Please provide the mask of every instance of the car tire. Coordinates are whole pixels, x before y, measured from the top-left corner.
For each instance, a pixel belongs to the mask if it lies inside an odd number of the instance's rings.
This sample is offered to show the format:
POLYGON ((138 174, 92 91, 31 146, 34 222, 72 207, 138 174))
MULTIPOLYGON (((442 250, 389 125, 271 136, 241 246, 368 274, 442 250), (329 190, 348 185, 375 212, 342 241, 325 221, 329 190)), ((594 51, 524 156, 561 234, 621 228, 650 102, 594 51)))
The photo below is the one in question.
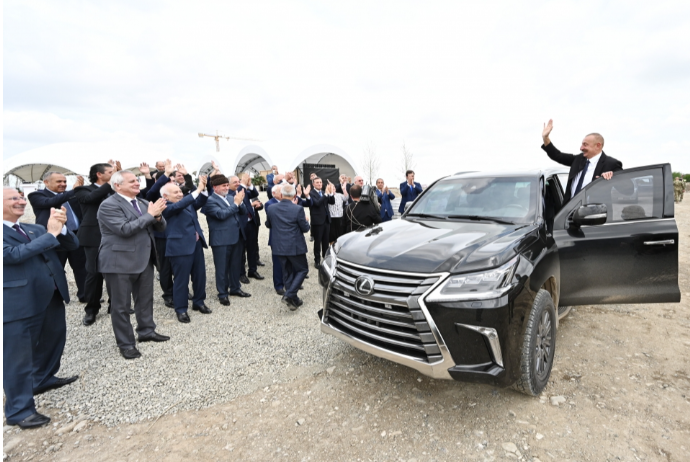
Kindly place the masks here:
POLYGON ((548 292, 542 289, 537 294, 528 318, 523 340, 520 357, 520 377, 512 387, 521 392, 533 396, 539 395, 547 385, 552 368, 556 344, 556 312, 552 298, 548 292))

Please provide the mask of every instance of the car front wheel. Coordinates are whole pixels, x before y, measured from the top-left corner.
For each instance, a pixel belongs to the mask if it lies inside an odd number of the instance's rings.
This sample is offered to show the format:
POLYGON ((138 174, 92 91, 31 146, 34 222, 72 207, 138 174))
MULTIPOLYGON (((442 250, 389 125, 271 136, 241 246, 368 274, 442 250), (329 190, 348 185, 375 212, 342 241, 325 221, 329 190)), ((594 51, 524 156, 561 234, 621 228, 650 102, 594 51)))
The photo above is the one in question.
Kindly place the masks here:
POLYGON ((543 289, 538 292, 528 319, 523 339, 520 363, 520 377, 514 385, 515 389, 528 395, 537 396, 542 392, 548 382, 553 364, 556 342, 556 313, 553 301, 549 293, 543 289))

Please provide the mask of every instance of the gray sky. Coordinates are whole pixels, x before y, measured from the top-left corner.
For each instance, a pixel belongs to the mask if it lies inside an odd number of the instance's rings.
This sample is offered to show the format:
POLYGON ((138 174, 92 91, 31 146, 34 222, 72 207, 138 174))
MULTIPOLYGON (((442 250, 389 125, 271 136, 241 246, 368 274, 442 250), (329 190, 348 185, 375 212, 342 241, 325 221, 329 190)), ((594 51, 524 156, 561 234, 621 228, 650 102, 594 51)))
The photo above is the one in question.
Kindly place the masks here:
MULTIPOLYGON (((437 2, 376 1, 185 2, 147 1, 92 2, 11 0, 4 2, 4 53, 3 158, 34 148, 64 141, 136 140, 168 147, 181 162, 215 151, 212 139, 198 139, 199 131, 265 140, 262 144, 274 159, 293 159, 301 149, 317 143, 334 144, 358 160, 368 144, 374 146, 382 161, 381 173, 389 184, 399 181, 397 171, 403 142, 414 154, 418 179, 424 183, 459 170, 532 167, 552 164, 540 148, 542 123, 554 118, 553 143, 565 152, 577 152, 584 134, 598 130, 606 139, 605 151, 629 167, 670 161, 674 170, 690 171, 690 1, 677 1, 437 2)), ((219 156, 233 159, 245 143, 224 142, 219 156)))

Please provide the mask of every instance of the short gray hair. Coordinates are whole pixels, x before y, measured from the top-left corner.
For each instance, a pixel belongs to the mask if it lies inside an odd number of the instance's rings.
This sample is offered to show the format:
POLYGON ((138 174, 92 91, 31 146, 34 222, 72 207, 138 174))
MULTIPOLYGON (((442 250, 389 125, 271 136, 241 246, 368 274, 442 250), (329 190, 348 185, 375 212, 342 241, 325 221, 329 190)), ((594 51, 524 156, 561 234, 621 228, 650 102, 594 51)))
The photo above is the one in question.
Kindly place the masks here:
POLYGON ((123 175, 125 174, 129 174, 134 175, 134 173, 128 170, 123 170, 113 173, 110 179, 110 183, 111 187, 115 188, 115 185, 120 185, 124 182, 124 178, 123 175))
POLYGON ((47 172, 43 175, 42 180, 44 181, 48 179, 54 174, 64 175, 64 173, 56 171, 51 171, 47 172))
POLYGON ((284 198, 289 199, 294 197, 296 193, 295 190, 294 186, 290 184, 286 184, 281 186, 281 193, 283 197, 284 198))
POLYGON ((161 195, 165 194, 167 195, 172 194, 170 190, 174 187, 179 187, 177 184, 170 182, 168 183, 167 183, 161 187, 160 192, 161 195))
POLYGON ((282 186, 280 185, 274 185, 271 189, 272 194, 275 194, 281 190, 282 186))

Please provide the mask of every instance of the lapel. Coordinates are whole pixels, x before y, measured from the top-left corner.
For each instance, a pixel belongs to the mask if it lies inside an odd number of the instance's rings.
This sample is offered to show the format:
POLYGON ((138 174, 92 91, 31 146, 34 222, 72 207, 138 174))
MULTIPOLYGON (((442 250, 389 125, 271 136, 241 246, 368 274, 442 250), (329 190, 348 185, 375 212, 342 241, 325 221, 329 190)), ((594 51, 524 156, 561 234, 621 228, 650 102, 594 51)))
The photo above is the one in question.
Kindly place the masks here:
MULTIPOLYGON (((18 232, 13 229, 3 225, 3 236, 4 240, 7 239, 12 240, 20 244, 26 244, 27 242, 18 232)), ((33 241, 37 237, 35 233, 31 231, 24 226, 21 227, 29 237, 30 241, 33 241)))
POLYGON ((604 170, 604 166, 607 157, 603 151, 602 152, 598 162, 593 175, 593 181, 597 176, 601 176, 604 170))
MULTIPOLYGON (((128 201, 118 194, 115 194, 116 199, 126 215, 136 219, 140 218, 140 216, 135 210, 132 204, 128 201)), ((143 205, 137 199, 137 203, 143 215, 147 210, 147 206, 145 211, 143 205)))

